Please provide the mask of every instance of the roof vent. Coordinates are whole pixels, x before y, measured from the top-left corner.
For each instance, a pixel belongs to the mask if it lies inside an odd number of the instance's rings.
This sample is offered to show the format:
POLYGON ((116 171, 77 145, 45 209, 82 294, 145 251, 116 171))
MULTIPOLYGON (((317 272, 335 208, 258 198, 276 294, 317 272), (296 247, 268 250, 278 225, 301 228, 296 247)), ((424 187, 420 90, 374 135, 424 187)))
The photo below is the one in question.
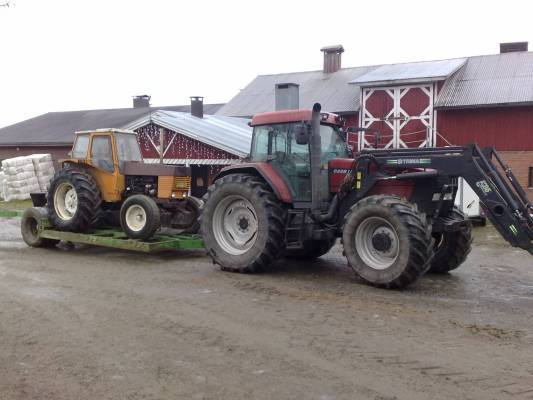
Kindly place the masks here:
POLYGON ((529 42, 526 41, 522 42, 514 42, 500 43, 500 53, 521 52, 527 52, 528 50, 528 43, 529 42))
POLYGON ((331 46, 327 46, 320 49, 324 54, 323 73, 332 73, 338 71, 341 67, 341 56, 344 51, 343 45, 335 45, 331 46))
POLYGON ((133 101, 133 107, 136 108, 150 107, 150 102, 151 96, 147 95, 137 95, 139 96, 134 96, 133 101))
POLYGON ((203 118, 203 100, 204 98, 200 96, 192 96, 190 97, 191 103, 191 115, 196 117, 199 118, 203 118))
POLYGON ((294 83, 281 83, 275 85, 275 111, 284 110, 299 109, 299 85, 294 83))

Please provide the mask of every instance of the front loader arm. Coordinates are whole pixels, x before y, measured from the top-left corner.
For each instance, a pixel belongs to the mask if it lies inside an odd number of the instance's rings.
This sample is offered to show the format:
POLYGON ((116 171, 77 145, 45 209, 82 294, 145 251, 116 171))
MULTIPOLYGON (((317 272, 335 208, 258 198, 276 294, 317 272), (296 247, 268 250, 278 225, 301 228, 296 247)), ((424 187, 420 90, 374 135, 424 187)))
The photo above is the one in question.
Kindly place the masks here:
MULTIPOLYGON (((533 254, 533 206, 524 190, 508 167, 493 148, 486 148, 482 150, 475 143, 464 147, 453 147, 418 149, 365 150, 361 156, 369 155, 380 169, 386 166, 394 166, 401 170, 406 170, 414 168, 425 168, 440 176, 461 177, 467 181, 479 198, 488 218, 502 236, 506 240, 513 246, 522 248, 533 254), (493 163, 493 157, 497 163, 493 163)), ((403 174, 399 173, 394 179, 401 179, 403 174)))

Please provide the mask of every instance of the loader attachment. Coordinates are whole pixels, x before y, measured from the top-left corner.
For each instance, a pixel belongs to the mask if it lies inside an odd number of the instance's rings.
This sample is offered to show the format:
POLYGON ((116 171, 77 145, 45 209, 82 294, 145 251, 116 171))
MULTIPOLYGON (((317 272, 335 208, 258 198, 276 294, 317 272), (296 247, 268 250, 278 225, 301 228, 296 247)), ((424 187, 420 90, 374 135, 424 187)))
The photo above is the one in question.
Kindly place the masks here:
MULTIPOLYGON (((422 168, 441 176, 460 177, 464 178, 480 198, 480 202, 489 219, 499 232, 512 246, 522 248, 533 254, 533 206, 526 193, 507 164, 502 159, 495 149, 488 147, 481 150, 477 144, 471 144, 463 147, 452 147, 417 149, 409 149, 365 150, 361 152, 361 158, 365 158, 374 162, 380 167, 389 165, 400 166, 404 169, 415 168, 422 168)), ((415 179, 417 174, 423 176, 429 172, 399 174, 393 178, 398 179, 405 178, 415 179)))

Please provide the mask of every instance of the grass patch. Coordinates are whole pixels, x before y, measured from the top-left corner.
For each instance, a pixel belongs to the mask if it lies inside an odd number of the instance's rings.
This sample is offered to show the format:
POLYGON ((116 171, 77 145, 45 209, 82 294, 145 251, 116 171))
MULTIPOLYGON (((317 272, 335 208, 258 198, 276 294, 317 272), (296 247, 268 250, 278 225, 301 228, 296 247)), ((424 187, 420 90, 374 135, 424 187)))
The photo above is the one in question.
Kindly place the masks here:
POLYGON ((28 208, 33 206, 31 200, 15 200, 13 201, 0 201, 0 210, 24 210, 28 208))

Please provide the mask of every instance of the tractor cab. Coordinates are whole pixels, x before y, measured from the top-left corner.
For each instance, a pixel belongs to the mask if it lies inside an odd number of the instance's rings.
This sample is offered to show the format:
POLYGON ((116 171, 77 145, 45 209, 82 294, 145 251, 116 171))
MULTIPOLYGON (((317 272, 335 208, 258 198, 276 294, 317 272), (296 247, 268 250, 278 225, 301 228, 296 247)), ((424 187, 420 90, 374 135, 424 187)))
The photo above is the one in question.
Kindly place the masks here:
MULTIPOLYGON (((270 163, 287 184, 294 201, 303 202, 310 202, 312 195, 311 162, 312 148, 311 139, 311 110, 288 110, 261 114, 254 116, 250 125, 254 127, 250 158, 253 163, 270 163)), ((341 158, 348 159, 351 155, 341 130, 342 122, 339 116, 329 113, 321 113, 320 124, 320 145, 319 149, 320 179, 320 200, 326 203, 330 198, 328 165, 331 160, 341 158)))

